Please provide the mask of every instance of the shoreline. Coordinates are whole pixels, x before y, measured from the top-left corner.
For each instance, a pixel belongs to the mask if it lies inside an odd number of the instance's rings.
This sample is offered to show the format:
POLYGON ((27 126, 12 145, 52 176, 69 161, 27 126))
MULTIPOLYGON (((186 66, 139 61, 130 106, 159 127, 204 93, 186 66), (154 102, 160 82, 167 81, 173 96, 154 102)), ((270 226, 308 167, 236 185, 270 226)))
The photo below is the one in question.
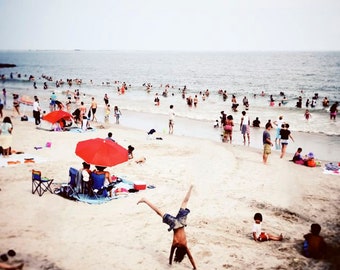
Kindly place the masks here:
MULTIPOLYGON (((340 136, 336 135, 331 135, 291 131, 295 142, 290 139, 284 159, 291 160, 298 147, 303 148, 302 155, 306 155, 310 152, 313 152, 317 160, 332 162, 338 162, 340 150, 340 136)), ((158 113, 144 112, 139 112, 128 110, 123 110, 119 125, 123 127, 144 131, 146 135, 150 129, 156 129, 155 137, 161 137, 168 133, 168 115, 158 113)), ((174 134, 180 136, 192 138, 206 139, 223 144, 229 145, 229 143, 223 143, 221 140, 222 128, 213 128, 213 122, 186 118, 177 115, 175 119, 174 134)), ((262 135, 265 128, 250 128, 250 145, 243 146, 243 138, 239 128, 238 123, 235 123, 233 134, 233 141, 232 145, 236 145, 253 148, 262 154, 263 147, 262 142, 262 135)), ((104 109, 99 107, 96 115, 99 122, 94 122, 90 121, 91 127, 99 124, 106 125, 104 121, 104 109)), ((32 113, 32 106, 25 106, 21 112, 29 117, 29 121, 33 122, 32 113)), ((116 126, 114 117, 111 111, 109 123, 114 130, 116 126)), ((270 133, 272 141, 275 141, 276 128, 274 126, 270 133)), ((4 116, 11 116, 13 112, 9 109, 4 109, 4 116)), ((272 148, 272 152, 276 152, 281 153, 275 144, 272 148)))
MULTIPOLYGON (((333 162, 338 160, 340 151, 340 136, 332 136, 320 134, 313 134, 301 132, 291 132, 295 142, 290 141, 284 159, 291 159, 299 146, 303 149, 303 155, 313 152, 317 160, 333 162)), ((133 128, 147 132, 153 128, 157 131, 156 137, 160 137, 168 133, 168 115, 135 112, 125 110, 123 115, 120 120, 120 125, 129 128, 133 128), (139 120, 143 118, 143 122, 139 120)), ((213 128, 213 122, 190 119, 177 116, 175 119, 174 134, 180 136, 206 139, 223 144, 229 144, 221 142, 221 134, 222 130, 213 128)), ((255 128, 251 127, 250 134, 250 148, 254 148, 262 153, 263 148, 262 139, 264 128, 255 128)), ((243 138, 237 124, 234 126, 233 137, 233 145, 243 146, 243 138)), ((276 130, 274 126, 271 132, 272 141, 276 140, 275 139, 276 130)), ((272 149, 273 152, 280 152, 280 150, 276 150, 274 145, 272 149)))

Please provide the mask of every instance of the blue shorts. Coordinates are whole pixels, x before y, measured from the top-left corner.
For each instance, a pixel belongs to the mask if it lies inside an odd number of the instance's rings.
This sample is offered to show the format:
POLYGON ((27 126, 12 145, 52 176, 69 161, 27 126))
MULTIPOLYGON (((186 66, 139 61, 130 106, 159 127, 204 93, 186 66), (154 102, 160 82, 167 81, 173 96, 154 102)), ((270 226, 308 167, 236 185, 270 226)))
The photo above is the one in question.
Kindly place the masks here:
POLYGON ((178 213, 175 217, 169 214, 164 214, 163 219, 163 223, 165 223, 169 225, 168 231, 170 231, 174 229, 176 229, 187 226, 186 222, 187 216, 190 212, 191 211, 187 208, 183 209, 184 208, 180 208, 178 213))
POLYGON ((248 127, 248 125, 242 125, 241 130, 242 135, 249 134, 248 127))

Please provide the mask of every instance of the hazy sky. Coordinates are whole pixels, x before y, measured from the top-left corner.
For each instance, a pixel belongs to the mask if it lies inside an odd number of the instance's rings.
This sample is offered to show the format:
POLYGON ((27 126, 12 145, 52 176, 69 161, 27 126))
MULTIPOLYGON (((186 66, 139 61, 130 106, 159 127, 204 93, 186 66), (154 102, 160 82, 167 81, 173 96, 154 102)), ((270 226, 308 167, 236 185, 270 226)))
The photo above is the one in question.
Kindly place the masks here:
POLYGON ((257 50, 340 50, 340 0, 203 0, 53 0, 0 0, 0 50, 15 49, 98 49, 113 50, 117 49, 136 50, 230 50, 234 51, 257 50))

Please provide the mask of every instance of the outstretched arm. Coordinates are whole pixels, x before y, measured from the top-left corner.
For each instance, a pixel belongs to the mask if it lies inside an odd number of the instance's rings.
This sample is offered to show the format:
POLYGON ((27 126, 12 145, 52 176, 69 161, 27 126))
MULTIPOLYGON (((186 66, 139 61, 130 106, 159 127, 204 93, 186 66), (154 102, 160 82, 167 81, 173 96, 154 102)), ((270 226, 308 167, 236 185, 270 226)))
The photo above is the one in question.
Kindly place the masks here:
POLYGON ((192 188, 193 190, 193 185, 190 185, 189 189, 181 205, 181 208, 185 209, 189 200, 191 194, 192 188))
POLYGON ((169 259, 169 264, 172 265, 172 261, 175 248, 175 247, 173 244, 171 247, 169 259))
POLYGON ((163 217, 165 213, 162 211, 157 207, 151 203, 151 202, 144 198, 141 198, 137 203, 137 204, 141 203, 145 203, 146 204, 152 209, 160 216, 163 217))
POLYGON ((189 249, 187 247, 187 254, 190 261, 192 265, 194 270, 196 270, 197 269, 193 258, 189 249))
POLYGON ((293 142, 295 142, 292 136, 293 135, 289 135, 289 136, 293 142))

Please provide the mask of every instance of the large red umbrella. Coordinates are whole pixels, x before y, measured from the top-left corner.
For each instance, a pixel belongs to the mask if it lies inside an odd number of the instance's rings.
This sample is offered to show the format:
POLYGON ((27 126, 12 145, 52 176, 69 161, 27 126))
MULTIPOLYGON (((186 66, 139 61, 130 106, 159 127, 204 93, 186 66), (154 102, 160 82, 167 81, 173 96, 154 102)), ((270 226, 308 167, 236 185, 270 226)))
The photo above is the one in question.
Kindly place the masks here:
POLYGON ((117 143, 111 140, 107 139, 95 138, 96 139, 91 139, 78 142, 76 146, 75 153, 86 162, 93 165, 101 166, 106 167, 110 167, 128 161, 128 150, 123 147, 117 143))
POLYGON ((55 110, 57 111, 53 111, 47 114, 43 117, 43 120, 45 120, 53 124, 63 119, 68 120, 73 118, 73 116, 69 113, 65 111, 61 110, 55 110))

